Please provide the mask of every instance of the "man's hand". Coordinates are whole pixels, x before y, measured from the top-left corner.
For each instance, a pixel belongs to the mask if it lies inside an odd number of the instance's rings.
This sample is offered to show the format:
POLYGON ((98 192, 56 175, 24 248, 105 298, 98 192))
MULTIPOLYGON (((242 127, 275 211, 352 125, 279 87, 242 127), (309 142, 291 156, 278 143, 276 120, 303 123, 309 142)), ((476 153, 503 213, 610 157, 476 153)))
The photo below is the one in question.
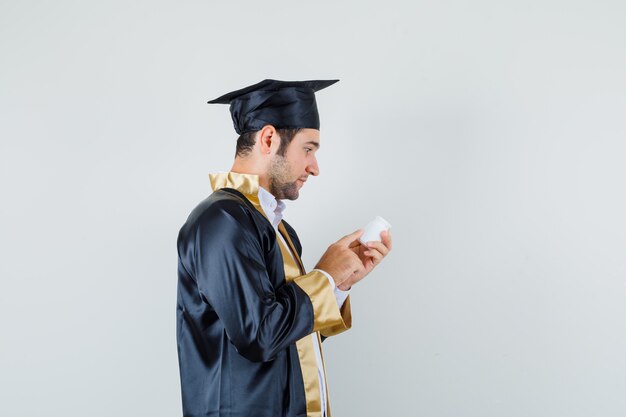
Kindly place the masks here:
POLYGON ((358 243, 358 239, 364 232, 360 229, 346 236, 329 246, 315 267, 316 269, 320 269, 328 273, 334 280, 337 287, 356 276, 366 275, 365 270, 365 265, 354 250, 355 242, 358 243))
POLYGON ((339 285, 337 287, 341 290, 345 291, 350 289, 354 284, 362 279, 373 270, 392 249, 392 240, 389 230, 381 232, 381 242, 375 241, 367 242, 366 245, 361 244, 358 240, 354 241, 350 244, 350 248, 360 259, 364 267, 360 273, 355 273, 339 285))

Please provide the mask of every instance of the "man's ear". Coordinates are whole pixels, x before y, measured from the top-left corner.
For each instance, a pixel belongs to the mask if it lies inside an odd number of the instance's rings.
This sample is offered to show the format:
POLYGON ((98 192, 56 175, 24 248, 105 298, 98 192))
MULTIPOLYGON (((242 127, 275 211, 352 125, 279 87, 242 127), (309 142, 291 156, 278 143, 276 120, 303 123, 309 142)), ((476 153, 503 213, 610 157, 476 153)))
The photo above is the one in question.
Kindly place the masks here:
POLYGON ((275 129, 273 125, 266 125, 260 130, 258 139, 259 143, 259 147, 262 154, 271 154, 272 148, 276 148, 280 143, 280 138, 275 129))

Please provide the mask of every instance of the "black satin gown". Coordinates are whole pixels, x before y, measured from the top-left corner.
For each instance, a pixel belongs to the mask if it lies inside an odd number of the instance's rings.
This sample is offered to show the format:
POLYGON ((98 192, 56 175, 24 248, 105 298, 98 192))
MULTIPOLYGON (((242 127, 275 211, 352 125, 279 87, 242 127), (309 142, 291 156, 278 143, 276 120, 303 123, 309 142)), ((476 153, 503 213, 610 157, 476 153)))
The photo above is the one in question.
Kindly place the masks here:
MULTIPOLYGON (((309 297, 295 282, 286 283, 282 257, 272 225, 257 209, 236 190, 226 188, 216 191, 194 209, 179 233, 178 248, 177 340, 184 416, 257 417, 306 416, 305 390, 295 342, 313 332, 314 309, 309 297)), ((295 231, 285 223, 289 235, 300 256, 302 249, 295 231)))

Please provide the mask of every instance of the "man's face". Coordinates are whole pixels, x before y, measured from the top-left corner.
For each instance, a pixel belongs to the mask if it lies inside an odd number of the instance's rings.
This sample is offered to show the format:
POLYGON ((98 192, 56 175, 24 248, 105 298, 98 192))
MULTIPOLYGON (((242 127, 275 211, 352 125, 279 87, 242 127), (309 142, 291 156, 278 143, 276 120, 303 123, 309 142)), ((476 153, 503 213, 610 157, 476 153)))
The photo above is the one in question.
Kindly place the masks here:
POLYGON ((278 199, 285 199, 294 200, 298 198, 300 189, 310 174, 315 176, 319 174, 319 169, 315 155, 320 145, 320 135, 318 130, 314 129, 301 129, 294 137, 286 149, 284 157, 278 154, 273 155, 268 174, 270 192, 278 199))

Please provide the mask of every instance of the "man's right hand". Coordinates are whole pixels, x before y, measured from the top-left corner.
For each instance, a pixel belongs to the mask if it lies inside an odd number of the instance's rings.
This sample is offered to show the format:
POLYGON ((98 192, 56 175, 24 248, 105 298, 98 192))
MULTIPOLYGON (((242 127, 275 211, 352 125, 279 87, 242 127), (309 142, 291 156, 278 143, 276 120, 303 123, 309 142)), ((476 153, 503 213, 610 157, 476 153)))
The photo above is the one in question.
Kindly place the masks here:
POLYGON ((320 269, 328 273, 334 279, 336 287, 348 280, 351 276, 355 275, 359 276, 363 275, 365 268, 363 263, 355 252, 351 248, 352 244, 362 235, 363 230, 359 229, 330 245, 315 267, 315 269, 320 269))

